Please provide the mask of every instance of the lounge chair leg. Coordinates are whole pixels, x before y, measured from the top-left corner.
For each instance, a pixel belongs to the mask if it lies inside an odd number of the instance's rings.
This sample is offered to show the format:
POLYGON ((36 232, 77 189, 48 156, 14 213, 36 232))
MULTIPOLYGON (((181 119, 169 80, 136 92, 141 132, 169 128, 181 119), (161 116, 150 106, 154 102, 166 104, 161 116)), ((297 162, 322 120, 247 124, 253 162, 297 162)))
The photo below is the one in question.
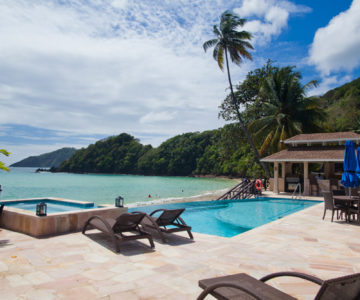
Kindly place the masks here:
POLYGON ((190 239, 194 239, 192 234, 190 230, 187 230, 187 231, 189 235, 190 239))
POLYGON ((85 234, 88 224, 87 222, 86 225, 83 227, 82 234, 85 234))
POLYGON ((148 239, 151 247, 152 249, 156 247, 155 246, 152 238, 149 237, 148 239))
POLYGON ((166 243, 166 239, 163 233, 160 231, 160 236, 163 243, 166 243))
POLYGON ((118 244, 116 240, 114 243, 114 246, 116 253, 120 252, 120 249, 118 244))
POLYGON ((326 209, 324 209, 323 219, 322 217, 323 221, 324 220, 326 213, 326 209))
POLYGON ((334 212, 336 211, 332 210, 332 215, 331 222, 333 222, 334 212))

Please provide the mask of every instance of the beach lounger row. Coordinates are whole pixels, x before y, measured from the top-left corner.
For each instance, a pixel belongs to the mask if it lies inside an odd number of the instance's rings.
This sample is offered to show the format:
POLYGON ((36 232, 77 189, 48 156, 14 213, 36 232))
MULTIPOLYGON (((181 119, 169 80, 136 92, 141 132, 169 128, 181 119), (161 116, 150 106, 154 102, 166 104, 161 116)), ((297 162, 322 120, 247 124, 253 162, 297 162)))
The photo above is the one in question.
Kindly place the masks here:
POLYGON ((155 248, 152 235, 146 230, 149 229, 155 230, 160 236, 162 241, 166 243, 166 238, 164 234, 175 233, 175 232, 186 231, 191 239, 194 239, 190 228, 180 216, 186 209, 176 209, 172 210, 162 209, 153 211, 149 216, 143 212, 124 213, 115 219, 107 218, 108 219, 98 216, 94 216, 88 219, 83 228, 82 234, 85 234, 88 229, 97 229, 109 236, 112 240, 115 251, 120 252, 119 244, 132 240, 145 239, 149 241, 151 248, 155 248), (153 216, 158 213, 161 214, 157 217, 153 216))

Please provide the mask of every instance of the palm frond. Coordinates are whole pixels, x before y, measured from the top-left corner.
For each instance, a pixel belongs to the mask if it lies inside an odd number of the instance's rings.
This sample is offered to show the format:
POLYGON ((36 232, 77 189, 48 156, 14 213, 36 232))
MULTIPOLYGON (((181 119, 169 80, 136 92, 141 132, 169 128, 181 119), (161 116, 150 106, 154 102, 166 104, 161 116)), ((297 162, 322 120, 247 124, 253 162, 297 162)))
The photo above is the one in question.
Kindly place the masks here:
POLYGON ((219 39, 222 35, 217 26, 215 24, 213 27, 213 32, 219 39))
POLYGON ((7 167, 0 161, 0 169, 3 170, 8 171, 11 170, 7 167))
POLYGON ((217 44, 214 49, 213 56, 215 60, 216 60, 220 69, 223 70, 224 58, 224 48, 221 44, 217 44))
POLYGON ((305 93, 308 89, 313 88, 314 88, 318 86, 318 82, 317 80, 313 80, 309 82, 304 85, 304 88, 303 86, 305 93))
POLYGON ((203 46, 204 51, 206 52, 207 50, 208 49, 216 45, 219 41, 218 39, 211 39, 213 40, 209 40, 204 43, 203 46))
POLYGON ((260 149, 260 155, 263 155, 264 151, 268 149, 271 142, 273 138, 273 132, 270 132, 266 138, 265 139, 260 149))
POLYGON ((4 149, 0 149, 0 153, 6 156, 9 156, 11 153, 4 149))

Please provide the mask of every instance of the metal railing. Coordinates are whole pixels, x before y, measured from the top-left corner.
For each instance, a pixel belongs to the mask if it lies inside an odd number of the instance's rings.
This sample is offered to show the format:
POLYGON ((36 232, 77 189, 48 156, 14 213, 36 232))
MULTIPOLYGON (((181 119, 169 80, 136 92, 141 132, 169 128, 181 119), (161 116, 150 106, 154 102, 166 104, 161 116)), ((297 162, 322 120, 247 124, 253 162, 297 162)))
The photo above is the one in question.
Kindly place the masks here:
POLYGON ((291 197, 293 198, 291 199, 296 199, 296 198, 301 196, 301 184, 299 183, 297 183, 295 190, 293 192, 291 197), (296 192, 298 191, 298 196, 296 196, 296 192))
POLYGON ((245 199, 250 198, 256 195, 255 188, 254 189, 255 181, 256 180, 251 181, 247 180, 243 180, 243 181, 227 192, 218 198, 217 200, 221 200, 240 199, 245 199))

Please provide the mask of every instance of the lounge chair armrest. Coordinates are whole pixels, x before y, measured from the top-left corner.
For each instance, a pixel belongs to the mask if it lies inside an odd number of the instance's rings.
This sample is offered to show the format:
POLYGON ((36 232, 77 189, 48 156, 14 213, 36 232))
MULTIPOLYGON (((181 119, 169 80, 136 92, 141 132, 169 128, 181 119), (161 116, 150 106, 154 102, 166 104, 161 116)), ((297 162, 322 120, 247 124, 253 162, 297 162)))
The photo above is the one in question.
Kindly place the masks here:
POLYGON ((302 278, 303 279, 310 281, 319 285, 322 285, 324 281, 314 276, 302 273, 296 272, 277 272, 265 276, 260 279, 260 281, 265 282, 271 279, 278 277, 286 276, 302 278))
POLYGON ((225 287, 235 288, 240 290, 250 295, 256 299, 261 300, 261 298, 252 291, 245 287, 239 284, 223 282, 224 283, 217 283, 212 285, 207 288, 198 296, 197 300, 203 300, 205 297, 216 289, 218 288, 225 287))
POLYGON ((156 213, 161 211, 165 211, 167 209, 158 209, 150 213, 150 217, 151 216, 156 213))
POLYGON ((131 214, 142 214, 145 212, 139 211, 135 211, 131 212, 131 214))

